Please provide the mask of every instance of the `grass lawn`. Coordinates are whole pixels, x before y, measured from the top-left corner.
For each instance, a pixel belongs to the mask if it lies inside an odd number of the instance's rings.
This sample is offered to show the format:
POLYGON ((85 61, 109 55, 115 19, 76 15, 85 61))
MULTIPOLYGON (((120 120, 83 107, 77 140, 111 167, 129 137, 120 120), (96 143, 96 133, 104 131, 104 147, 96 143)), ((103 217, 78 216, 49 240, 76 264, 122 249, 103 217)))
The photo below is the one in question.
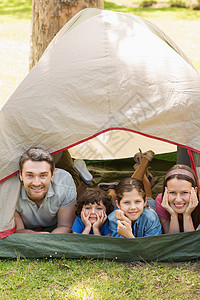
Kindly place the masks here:
MULTIPOLYGON (((196 300, 200 298, 200 261, 176 264, 149 263, 123 264, 114 262, 86 260, 48 259, 39 260, 23 259, 18 257, 17 259, 0 259, 0 299, 146 299, 189 299, 196 300)), ((28 72, 29 45, 31 22, 31 0, 1 0, 0 5, 0 99, 0 105, 6 101, 28 72)), ((120 6, 120 0, 115 0, 115 3, 105 1, 105 9, 132 13, 146 18, 154 22, 172 38, 192 61, 198 70, 200 70, 200 59, 199 55, 200 43, 200 11, 172 8, 153 9, 149 8, 142 9, 133 7, 129 0, 124 0, 128 6, 120 6)))
POLYGON ((176 265, 168 264, 159 264, 155 263, 151 264, 145 263, 130 264, 128 265, 105 261, 79 260, 68 260, 64 259, 56 260, 38 260, 19 259, 15 260, 1 260, 0 281, 0 299, 93 299, 97 300, 114 299, 163 299, 187 299, 195 300, 199 299, 200 293, 200 288, 199 284, 200 276, 200 262, 192 263, 190 262, 176 265))

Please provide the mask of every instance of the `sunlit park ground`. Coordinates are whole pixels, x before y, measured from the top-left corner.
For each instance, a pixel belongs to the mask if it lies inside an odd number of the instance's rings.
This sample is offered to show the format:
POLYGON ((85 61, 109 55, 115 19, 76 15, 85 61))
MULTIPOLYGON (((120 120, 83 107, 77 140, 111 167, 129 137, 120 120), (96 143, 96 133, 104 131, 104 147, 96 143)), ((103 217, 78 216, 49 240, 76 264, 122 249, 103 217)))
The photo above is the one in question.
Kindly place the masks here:
MULTIPOLYGON (((200 261, 176 264, 146 263, 119 264, 115 262, 101 261, 96 261, 89 259, 81 260, 68 260, 64 258, 55 260, 32 260, 19 258, 11 260, 0 259, 0 299, 107 299, 183 299, 200 300, 200 261)), ((31 27, 31 0, 0 0, 0 105, 6 101, 28 72, 29 46, 31 27)), ((112 0, 116 3, 105 2, 105 9, 133 13, 143 17, 155 23, 176 42, 200 72, 200 11, 172 8, 163 8, 159 9, 151 8, 142 9, 134 6, 132 2, 127 0, 112 0)))

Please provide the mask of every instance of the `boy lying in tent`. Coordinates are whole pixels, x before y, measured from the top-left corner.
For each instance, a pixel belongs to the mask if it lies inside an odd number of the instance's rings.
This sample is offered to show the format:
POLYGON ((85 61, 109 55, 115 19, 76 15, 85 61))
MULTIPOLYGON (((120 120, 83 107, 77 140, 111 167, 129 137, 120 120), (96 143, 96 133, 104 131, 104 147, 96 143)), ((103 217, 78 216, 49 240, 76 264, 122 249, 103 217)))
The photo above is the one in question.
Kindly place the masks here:
POLYGON ((92 234, 97 235, 108 236, 112 233, 109 227, 108 216, 114 209, 114 206, 112 202, 112 197, 108 195, 108 193, 99 188, 88 188, 86 192, 82 194, 78 200, 76 211, 77 216, 74 223, 72 227, 72 233, 81 234, 92 234))
MULTIPOLYGON (((44 233, 44 228, 48 228, 48 234, 49 230, 53 233, 66 233, 71 232, 71 228, 75 217, 74 209, 77 195, 76 188, 72 176, 65 170, 55 168, 55 164, 53 156, 42 148, 36 147, 32 147, 25 152, 21 157, 19 162, 20 170, 20 178, 22 182, 20 196, 17 205, 15 215, 16 233, 25 233, 38 232, 42 231, 44 233)), ((88 184, 92 178, 89 175, 88 184)), ((79 161, 76 167, 79 168, 79 161)))

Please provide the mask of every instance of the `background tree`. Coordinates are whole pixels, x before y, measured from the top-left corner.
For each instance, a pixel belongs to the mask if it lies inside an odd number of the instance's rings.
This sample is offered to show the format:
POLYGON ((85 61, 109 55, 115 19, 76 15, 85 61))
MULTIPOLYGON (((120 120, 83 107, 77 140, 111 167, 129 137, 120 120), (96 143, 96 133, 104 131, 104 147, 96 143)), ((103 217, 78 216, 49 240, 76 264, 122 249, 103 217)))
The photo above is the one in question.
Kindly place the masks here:
POLYGON ((32 23, 31 46, 29 62, 29 69, 31 69, 38 61, 46 48, 58 31, 62 28, 64 24, 68 21, 77 13, 83 9, 88 7, 104 9, 104 0, 32 0, 32 23))

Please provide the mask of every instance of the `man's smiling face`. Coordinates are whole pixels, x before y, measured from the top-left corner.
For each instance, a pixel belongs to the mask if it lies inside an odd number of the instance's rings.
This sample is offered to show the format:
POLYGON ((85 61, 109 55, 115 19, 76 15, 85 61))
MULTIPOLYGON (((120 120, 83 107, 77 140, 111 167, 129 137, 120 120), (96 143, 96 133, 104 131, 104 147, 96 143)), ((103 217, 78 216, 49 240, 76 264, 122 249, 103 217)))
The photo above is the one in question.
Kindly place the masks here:
POLYGON ((51 173, 51 167, 49 163, 45 161, 36 161, 28 160, 24 162, 22 172, 20 175, 20 178, 23 182, 26 193, 29 199, 37 203, 38 202, 42 202, 44 199, 49 189, 51 180, 53 179, 54 174, 51 173))

